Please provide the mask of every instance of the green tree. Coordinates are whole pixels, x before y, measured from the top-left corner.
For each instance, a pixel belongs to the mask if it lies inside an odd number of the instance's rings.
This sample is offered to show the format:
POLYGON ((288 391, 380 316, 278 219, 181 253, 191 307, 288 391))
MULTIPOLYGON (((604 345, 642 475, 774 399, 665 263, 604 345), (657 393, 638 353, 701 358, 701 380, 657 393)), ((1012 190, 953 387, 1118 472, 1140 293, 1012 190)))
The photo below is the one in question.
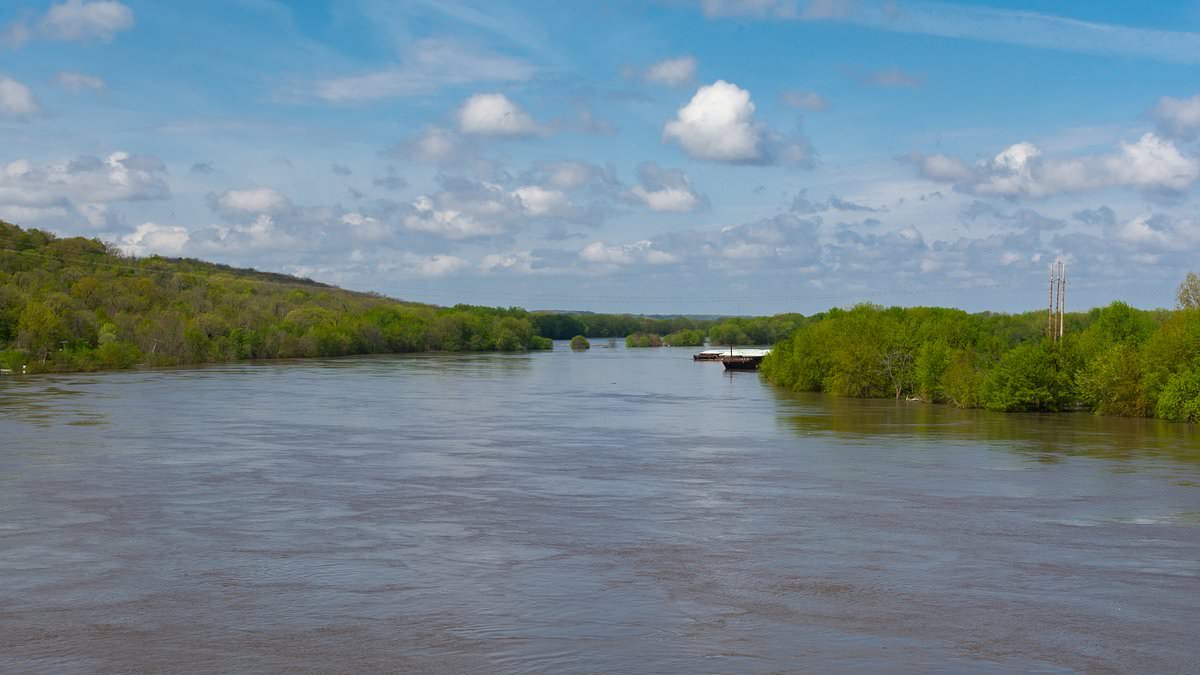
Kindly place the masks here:
POLYGON ((1156 411, 1157 416, 1171 420, 1185 422, 1200 422, 1200 362, 1188 369, 1174 374, 1169 378, 1157 402, 1156 411))
POLYGON ((1200 309, 1200 276, 1193 272, 1189 272, 1179 287, 1177 293, 1177 304, 1180 309, 1200 309))
POLYGON ((1062 411, 1072 406, 1076 398, 1073 382, 1075 371, 1071 362, 1070 348, 1063 342, 1038 341, 1021 345, 1005 354, 983 381, 980 396, 983 407, 993 410, 1008 411, 1062 411))
POLYGON ((570 348, 573 350, 585 350, 590 349, 590 342, 582 335, 576 335, 570 339, 570 348))
POLYGON ((49 353, 59 348, 61 342, 69 340, 71 336, 63 318, 44 302, 30 301, 25 306, 19 317, 18 324, 18 345, 36 354, 41 360, 45 361, 49 353))

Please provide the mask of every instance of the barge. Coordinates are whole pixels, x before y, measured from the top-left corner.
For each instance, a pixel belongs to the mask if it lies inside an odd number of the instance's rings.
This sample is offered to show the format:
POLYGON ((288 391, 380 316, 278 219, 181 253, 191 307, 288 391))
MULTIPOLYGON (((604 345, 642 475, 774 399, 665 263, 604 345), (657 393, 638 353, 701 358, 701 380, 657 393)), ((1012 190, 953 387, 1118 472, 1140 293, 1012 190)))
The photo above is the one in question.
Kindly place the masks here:
POLYGON ((721 361, 727 370, 756 370, 764 358, 771 350, 767 349, 711 349, 702 351, 693 355, 693 361, 721 361))

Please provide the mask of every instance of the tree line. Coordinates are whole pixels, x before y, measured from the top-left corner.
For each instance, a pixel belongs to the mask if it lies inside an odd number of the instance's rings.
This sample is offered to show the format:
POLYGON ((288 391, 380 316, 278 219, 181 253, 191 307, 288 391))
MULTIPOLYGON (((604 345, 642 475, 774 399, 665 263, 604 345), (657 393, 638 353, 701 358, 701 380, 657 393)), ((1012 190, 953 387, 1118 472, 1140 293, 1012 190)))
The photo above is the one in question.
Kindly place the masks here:
POLYGON ((525 309, 459 305, 448 308, 403 302, 375 295, 351 292, 296 277, 238 269, 190 259, 130 258, 103 242, 81 238, 62 238, 34 229, 26 230, 0 220, 0 368, 39 371, 71 371, 130 367, 137 364, 172 365, 234 360, 428 351, 514 351, 551 348, 551 340, 541 335, 525 309))
POLYGON ((1003 314, 969 314, 960 310, 924 307, 907 308, 860 305, 847 310, 835 309, 810 319, 777 344, 761 366, 762 373, 773 383, 795 391, 821 391, 849 397, 903 397, 1004 411, 1046 411, 1087 410, 1106 415, 1157 417, 1173 420, 1200 422, 1200 280, 1193 274, 1180 287, 1178 310, 1139 310, 1119 301, 1087 312, 1065 314, 1066 333, 1060 341, 1046 337, 1047 313, 1003 314))

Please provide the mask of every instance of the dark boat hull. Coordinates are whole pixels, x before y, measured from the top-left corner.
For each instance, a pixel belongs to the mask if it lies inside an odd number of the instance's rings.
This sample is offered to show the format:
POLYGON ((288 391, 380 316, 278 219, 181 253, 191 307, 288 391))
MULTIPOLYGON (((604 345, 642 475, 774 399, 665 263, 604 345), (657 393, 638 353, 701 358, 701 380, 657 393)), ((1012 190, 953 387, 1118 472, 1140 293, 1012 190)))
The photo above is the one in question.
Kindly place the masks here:
POLYGON ((725 356, 721 360, 726 370, 757 370, 762 361, 762 357, 736 356, 725 356))

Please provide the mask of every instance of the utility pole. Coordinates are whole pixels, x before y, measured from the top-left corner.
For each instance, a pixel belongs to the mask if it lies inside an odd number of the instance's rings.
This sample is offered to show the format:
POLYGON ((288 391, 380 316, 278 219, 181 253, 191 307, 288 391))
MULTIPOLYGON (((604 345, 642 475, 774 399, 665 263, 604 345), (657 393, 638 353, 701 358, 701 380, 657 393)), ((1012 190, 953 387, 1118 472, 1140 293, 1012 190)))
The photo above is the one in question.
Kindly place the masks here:
POLYGON ((1066 277, 1066 261, 1061 263, 1060 287, 1059 300, 1060 305, 1059 324, 1059 329, 1058 333, 1060 340, 1065 333, 1065 299, 1066 277))
POLYGON ((1054 318, 1054 287, 1055 289, 1054 278, 1055 270, 1054 265, 1049 265, 1049 299, 1047 319, 1047 337, 1054 338, 1054 331, 1053 326, 1054 318))

